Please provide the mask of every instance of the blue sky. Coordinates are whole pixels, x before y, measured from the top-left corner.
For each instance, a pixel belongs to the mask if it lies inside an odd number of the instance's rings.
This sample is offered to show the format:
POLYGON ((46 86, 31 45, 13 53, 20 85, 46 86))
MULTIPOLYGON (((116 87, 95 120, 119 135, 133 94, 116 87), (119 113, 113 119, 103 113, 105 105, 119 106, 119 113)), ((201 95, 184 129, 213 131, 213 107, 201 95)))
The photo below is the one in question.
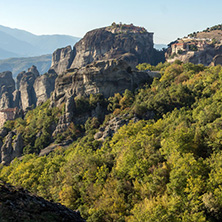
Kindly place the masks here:
POLYGON ((145 27, 149 31, 154 32, 154 42, 166 44, 180 37, 182 37, 194 31, 200 31, 208 27, 222 23, 222 1, 216 0, 207 1, 205 0, 188 0, 184 1, 178 0, 151 0, 113 0, 111 1, 103 0, 20 0, 0 0, 0 25, 22 29, 39 35, 44 34, 66 34, 79 37, 83 37, 86 32, 93 29, 110 25, 113 22, 132 23, 136 25, 145 27))

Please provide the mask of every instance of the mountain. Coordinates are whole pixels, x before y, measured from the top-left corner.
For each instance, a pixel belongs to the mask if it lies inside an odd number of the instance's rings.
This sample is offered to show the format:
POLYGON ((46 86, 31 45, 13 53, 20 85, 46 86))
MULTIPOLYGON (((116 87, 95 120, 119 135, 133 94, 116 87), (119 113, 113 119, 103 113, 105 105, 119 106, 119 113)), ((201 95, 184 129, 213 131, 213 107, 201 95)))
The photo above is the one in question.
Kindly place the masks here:
POLYGON ((29 32, 22 30, 18 29, 14 29, 0 25, 0 58, 2 59, 12 57, 23 57, 38 56, 46 54, 52 54, 52 53, 55 49, 63 47, 69 45, 74 45, 79 39, 79 38, 67 35, 35 35, 29 32), (5 53, 4 55, 4 51, 5 49, 5 53))
POLYGON ((154 44, 154 48, 158 50, 162 50, 163 48, 167 48, 167 45, 165 44, 154 44))
POLYGON ((0 59, 3 59, 7 57, 9 58, 12 57, 17 57, 18 55, 18 54, 5 50, 1 48, 0 49, 0 59))
MULTIPOLYGON (((29 68, 33 65, 34 65, 39 68, 38 69, 40 73, 41 74, 42 74, 46 73, 49 69, 51 65, 52 56, 49 54, 50 55, 45 55, 33 57, 12 58, 4 59, 5 60, 0 60, 0 72, 9 71, 11 71, 13 75, 14 79, 17 75, 17 74, 28 69, 29 68)), ((1 48, 0 50, 0 55, 1 53, 1 48)))
POLYGON ((126 61, 133 67, 134 67, 140 63, 145 63, 156 64, 163 61, 162 56, 163 53, 158 51, 153 48, 153 33, 147 32, 146 28, 135 26, 132 24, 128 25, 124 24, 116 24, 114 23, 110 26, 109 26, 89 31, 81 40, 76 43, 73 49, 70 47, 65 47, 65 48, 56 50, 53 54, 51 71, 55 71, 58 75, 70 68, 76 68, 83 67, 95 61, 101 60, 114 59, 122 59, 126 61))

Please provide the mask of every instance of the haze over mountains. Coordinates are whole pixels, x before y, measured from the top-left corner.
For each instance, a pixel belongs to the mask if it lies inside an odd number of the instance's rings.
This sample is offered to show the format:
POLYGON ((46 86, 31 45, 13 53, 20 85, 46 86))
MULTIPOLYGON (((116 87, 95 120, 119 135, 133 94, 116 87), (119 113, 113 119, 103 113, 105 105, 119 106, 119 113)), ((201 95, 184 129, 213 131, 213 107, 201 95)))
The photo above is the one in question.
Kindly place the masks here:
POLYGON ((23 57, 38 56, 46 54, 52 54, 55 49, 69 45, 74 45, 79 39, 79 38, 67 35, 42 35, 38 36, 26 31, 17 29, 14 29, 0 25, 0 59, 5 59, 11 57, 23 57))

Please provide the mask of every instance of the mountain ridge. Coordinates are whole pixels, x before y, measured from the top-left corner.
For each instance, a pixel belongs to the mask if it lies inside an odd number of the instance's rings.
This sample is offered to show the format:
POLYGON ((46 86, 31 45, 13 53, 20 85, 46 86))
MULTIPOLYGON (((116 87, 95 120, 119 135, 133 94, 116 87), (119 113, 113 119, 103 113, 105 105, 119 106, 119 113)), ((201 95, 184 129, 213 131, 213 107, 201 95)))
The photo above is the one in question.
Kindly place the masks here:
MULTIPOLYGON (((51 65, 51 62, 52 58, 51 54, 47 54, 49 55, 45 55, 30 57, 26 57, 12 58, 4 59, 0 60, 0 72, 9 71, 11 71, 13 75, 13 78, 17 78, 15 77, 21 72, 26 70, 32 66, 33 65, 34 65, 39 68, 38 69, 40 73, 41 74, 42 74, 46 73, 49 69, 51 65)), ((1 50, 0 48, 0 52, 1 54, 1 50)))
MULTIPOLYGON (((2 48, 3 50, 11 52, 16 54, 13 56, 23 57, 38 56, 46 54, 52 54, 52 53, 55 49, 63 47, 69 45, 74 45, 80 38, 68 35, 54 34, 56 35, 36 35, 24 30, 19 29, 15 29, 1 25, 0 26, 0 49, 2 48)), ((4 59, 9 58, 8 55, 4 56, 3 52, 2 54, 1 52, 0 57, 0 58, 4 59)))

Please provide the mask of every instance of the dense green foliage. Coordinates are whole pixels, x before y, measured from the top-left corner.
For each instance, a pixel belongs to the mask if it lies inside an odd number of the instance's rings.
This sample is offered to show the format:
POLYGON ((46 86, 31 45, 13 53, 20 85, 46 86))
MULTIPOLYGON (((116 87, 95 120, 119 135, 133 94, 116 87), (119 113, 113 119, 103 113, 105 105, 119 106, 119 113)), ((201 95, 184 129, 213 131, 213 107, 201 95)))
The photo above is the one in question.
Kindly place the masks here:
POLYGON ((51 141, 52 143, 51 133, 52 135, 52 127, 53 123, 54 125, 58 122, 58 118, 60 114, 59 109, 55 108, 49 108, 50 102, 49 100, 41 106, 29 111, 28 112, 25 116, 24 120, 20 118, 17 119, 13 121, 9 121, 5 123, 5 127, 11 130, 16 130, 17 132, 22 134, 23 139, 25 148, 24 149, 24 153, 28 154, 29 153, 37 153, 43 148, 50 144, 51 141))
POLYGON ((103 142, 94 140, 93 136, 98 125, 98 121, 90 119, 86 125, 87 132, 84 137, 78 139, 66 150, 59 148, 53 153, 46 157, 38 157, 34 154, 26 155, 22 161, 16 160, 9 166, 0 168, 0 178, 15 185, 20 185, 45 198, 60 202, 73 209, 79 209, 83 217, 90 221, 190 221, 222 221, 222 197, 222 70, 221 66, 211 67, 205 67, 201 65, 185 64, 177 61, 173 64, 164 64, 161 69, 162 77, 153 81, 152 85, 143 87, 134 93, 127 90, 123 95, 117 94, 108 100, 108 110, 113 113, 106 118, 127 113, 132 116, 137 115, 142 119, 135 123, 131 121, 128 125, 124 125, 113 137, 103 142), (153 120, 148 118, 154 116, 153 120))

